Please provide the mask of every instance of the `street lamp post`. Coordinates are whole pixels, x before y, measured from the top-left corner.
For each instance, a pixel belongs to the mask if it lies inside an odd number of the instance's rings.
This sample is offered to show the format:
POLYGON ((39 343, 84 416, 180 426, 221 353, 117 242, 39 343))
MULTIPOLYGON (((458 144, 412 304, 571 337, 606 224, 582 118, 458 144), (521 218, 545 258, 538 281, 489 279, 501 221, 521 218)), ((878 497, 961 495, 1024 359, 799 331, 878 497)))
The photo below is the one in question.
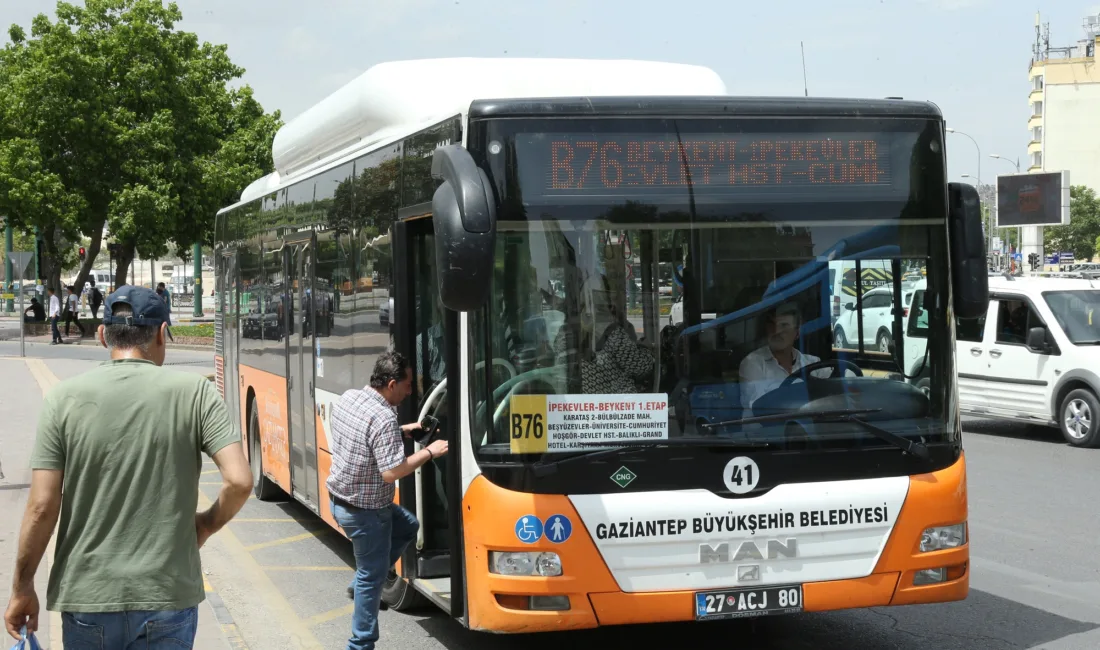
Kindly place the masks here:
MULTIPOLYGON (((987 255, 991 254, 993 250, 994 237, 993 235, 995 223, 995 220, 990 219, 987 223, 987 255)), ((964 173, 960 176, 963 178, 975 180, 979 188, 982 184, 981 177, 964 173)), ((990 214, 992 217, 992 207, 990 214)))
MULTIPOLYGON (((977 172, 977 179, 980 187, 981 183, 980 179, 981 173, 980 169, 981 157, 980 147, 977 142, 973 137, 966 133, 958 131, 950 127, 946 127, 946 132, 962 135, 970 139, 974 144, 978 153, 977 172)), ((989 230, 989 241, 988 246, 991 247, 993 238, 993 229, 992 226, 989 230)))

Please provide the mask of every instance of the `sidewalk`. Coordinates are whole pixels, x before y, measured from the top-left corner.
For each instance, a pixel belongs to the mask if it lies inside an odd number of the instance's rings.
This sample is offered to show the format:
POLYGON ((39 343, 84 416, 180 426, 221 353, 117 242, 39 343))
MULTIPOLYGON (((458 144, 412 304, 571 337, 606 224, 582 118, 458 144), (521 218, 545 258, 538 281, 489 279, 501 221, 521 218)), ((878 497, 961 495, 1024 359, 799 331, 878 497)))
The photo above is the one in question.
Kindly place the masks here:
MULTIPOLYGON (((20 525, 29 487, 31 471, 28 467, 42 396, 59 381, 44 360, 29 357, 25 359, 0 357, 0 423, 0 460, 6 477, 0 480, 0 512, 16 514, 0 517, 0 599, 0 609, 6 608, 8 599, 20 525)), ((199 606, 199 623, 194 648, 201 650, 218 650, 247 648, 237 632, 233 619, 217 594, 203 578, 206 585, 206 598, 199 606)), ((62 650, 61 621, 59 613, 43 611, 40 620, 39 639, 45 650, 62 650)), ((48 576, 53 564, 52 543, 36 576, 36 590, 44 608, 48 576)), ((0 641, 0 648, 11 647, 5 634, 0 641)), ((87 362, 89 370, 97 362, 87 362)))

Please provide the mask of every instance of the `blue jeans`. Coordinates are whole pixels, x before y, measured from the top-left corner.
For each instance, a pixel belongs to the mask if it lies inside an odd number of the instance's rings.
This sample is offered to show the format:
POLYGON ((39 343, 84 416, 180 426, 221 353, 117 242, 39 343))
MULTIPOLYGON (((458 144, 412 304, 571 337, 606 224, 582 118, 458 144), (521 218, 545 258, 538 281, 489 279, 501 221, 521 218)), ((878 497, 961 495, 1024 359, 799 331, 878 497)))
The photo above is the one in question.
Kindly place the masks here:
POLYGON ((354 593, 353 629, 347 648, 351 650, 373 650, 379 637, 378 614, 382 588, 390 569, 400 557, 409 543, 414 539, 419 528, 419 524, 414 515, 407 510, 395 504, 376 510, 354 508, 331 502, 332 514, 352 542, 356 563, 356 572, 353 583, 354 593))
POLYGON ((197 606, 182 610, 158 611, 132 611, 101 613, 62 613, 62 639, 65 650, 167 650, 194 647, 198 621, 197 606))

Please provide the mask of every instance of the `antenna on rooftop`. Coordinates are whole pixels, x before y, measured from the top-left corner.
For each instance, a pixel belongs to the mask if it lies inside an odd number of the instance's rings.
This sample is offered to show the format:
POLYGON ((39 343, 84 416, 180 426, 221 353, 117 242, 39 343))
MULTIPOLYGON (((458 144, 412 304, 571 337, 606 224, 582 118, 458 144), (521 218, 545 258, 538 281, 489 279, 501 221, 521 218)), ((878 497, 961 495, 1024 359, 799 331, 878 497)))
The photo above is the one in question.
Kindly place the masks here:
POLYGON ((804 79, 804 93, 808 98, 808 90, 805 59, 804 47, 804 43, 800 40, 800 47, 802 55, 802 63, 804 79))

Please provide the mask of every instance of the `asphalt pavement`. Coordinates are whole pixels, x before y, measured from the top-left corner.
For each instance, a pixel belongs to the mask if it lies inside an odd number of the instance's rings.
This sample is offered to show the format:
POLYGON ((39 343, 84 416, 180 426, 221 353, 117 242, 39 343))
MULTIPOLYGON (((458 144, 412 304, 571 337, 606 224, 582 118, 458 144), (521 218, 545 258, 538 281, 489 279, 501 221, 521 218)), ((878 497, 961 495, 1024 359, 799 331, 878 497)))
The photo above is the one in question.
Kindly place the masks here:
MULTIPOLYGON (((433 608, 414 614, 381 612, 381 647, 415 650, 559 650, 564 647, 705 647, 717 643, 755 649, 870 650, 974 650, 1024 648, 1096 650, 1100 643, 1100 569, 1090 540, 1100 538, 1100 527, 1091 496, 1100 493, 1100 451, 1069 448, 1055 429, 971 420, 965 422, 968 463, 972 571, 970 597, 959 603, 845 611, 727 622, 668 624, 527 636, 494 635, 469 631, 433 608)), ((325 526, 310 510, 295 503, 263 503, 252 499, 231 528, 233 538, 222 538, 230 555, 217 554, 211 577, 252 648, 342 648, 350 628, 350 604, 343 593, 352 574, 353 561, 348 543, 325 526), (262 609, 274 599, 289 638, 301 639, 300 645, 279 644, 262 609), (277 595, 218 587, 217 582, 247 580, 252 573, 263 576, 256 588, 277 590, 277 595)), ((216 485, 201 485, 200 490, 213 497, 216 485)))
MULTIPOLYGON (((1095 516, 1094 495, 1100 494, 1100 451, 1069 448, 1054 429, 965 419, 970 515, 972 573, 970 597, 959 603, 871 609, 727 622, 614 627, 578 632, 513 636, 471 632, 433 608, 410 614, 382 611, 380 647, 413 650, 559 650, 564 647, 688 647, 717 644, 758 649, 875 650, 1039 648, 1053 650, 1100 648, 1100 567, 1092 543, 1100 537, 1100 519, 1095 516)), ((260 649, 343 648, 349 631, 351 606, 344 593, 354 566, 349 544, 305 507, 289 502, 260 502, 251 498, 238 518, 204 547, 203 560, 212 609, 233 647, 260 649)), ((0 404, 23 399, 26 407, 0 427, 0 449, 9 478, 33 435, 34 403, 25 386, 10 384, 11 368, 21 363, 0 360, 0 404)), ((102 349, 85 346, 34 346, 33 351, 60 380, 86 370, 107 354, 102 349)), ((209 373, 213 368, 209 352, 170 351, 169 361, 186 371, 209 373)), ((214 499, 219 486, 217 470, 207 462, 200 486, 200 502, 214 499)), ((0 557, 10 556, 14 541, 7 528, 0 527, 0 557)), ((12 354, 12 344, 0 343, 0 357, 12 354)))

